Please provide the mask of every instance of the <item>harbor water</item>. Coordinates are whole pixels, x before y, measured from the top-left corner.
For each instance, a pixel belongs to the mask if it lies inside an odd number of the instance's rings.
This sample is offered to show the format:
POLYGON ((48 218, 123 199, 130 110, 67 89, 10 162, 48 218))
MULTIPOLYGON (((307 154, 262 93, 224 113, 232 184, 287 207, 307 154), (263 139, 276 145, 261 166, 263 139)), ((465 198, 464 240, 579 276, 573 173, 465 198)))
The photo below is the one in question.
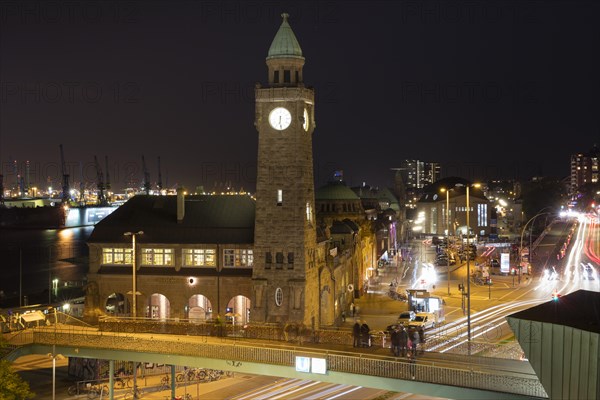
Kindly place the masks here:
POLYGON ((71 228, 34 230, 30 229, 0 229, 0 307, 12 307, 69 300, 69 296, 82 292, 88 269, 88 250, 86 242, 93 230, 94 226, 71 228))

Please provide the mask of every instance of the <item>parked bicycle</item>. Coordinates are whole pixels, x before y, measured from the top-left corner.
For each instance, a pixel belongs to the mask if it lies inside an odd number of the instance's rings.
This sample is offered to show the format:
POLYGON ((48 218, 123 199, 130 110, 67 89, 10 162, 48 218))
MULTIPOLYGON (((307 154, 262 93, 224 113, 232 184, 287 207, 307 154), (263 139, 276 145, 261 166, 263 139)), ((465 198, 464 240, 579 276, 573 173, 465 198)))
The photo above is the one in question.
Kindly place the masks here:
POLYGON ((197 369, 195 368, 191 368, 191 369, 186 367, 182 372, 177 373, 176 378, 176 382, 180 382, 179 383, 183 382, 187 380, 188 382, 197 379, 197 369))
POLYGON ((133 380, 131 376, 125 376, 121 377, 119 376, 115 376, 114 381, 114 387, 118 389, 131 388, 133 385, 133 380))
POLYGON ((166 390, 170 390, 171 388, 170 380, 170 376, 171 375, 167 374, 166 375, 162 377, 160 382, 159 391, 166 390))
POLYGON ((143 396, 143 391, 136 386, 134 386, 134 387, 130 389, 125 393, 124 398, 126 400, 130 400, 139 399, 143 396))
POLYGON ((109 387, 107 385, 103 384, 95 384, 97 385, 92 385, 88 388, 87 389, 87 397, 90 399, 94 399, 98 397, 101 397, 108 396, 109 391, 109 387))

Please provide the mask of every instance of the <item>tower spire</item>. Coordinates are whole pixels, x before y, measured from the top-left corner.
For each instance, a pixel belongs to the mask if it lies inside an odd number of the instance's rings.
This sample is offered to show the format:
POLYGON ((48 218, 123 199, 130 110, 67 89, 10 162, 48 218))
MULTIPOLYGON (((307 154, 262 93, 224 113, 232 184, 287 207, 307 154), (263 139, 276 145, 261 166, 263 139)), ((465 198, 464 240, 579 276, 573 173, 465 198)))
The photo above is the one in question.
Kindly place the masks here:
POLYGON ((273 86, 297 86, 302 85, 303 79, 302 74, 302 70, 305 60, 299 43, 291 27, 288 22, 289 14, 285 13, 281 13, 282 22, 270 46, 266 60, 269 71, 269 84, 273 86))

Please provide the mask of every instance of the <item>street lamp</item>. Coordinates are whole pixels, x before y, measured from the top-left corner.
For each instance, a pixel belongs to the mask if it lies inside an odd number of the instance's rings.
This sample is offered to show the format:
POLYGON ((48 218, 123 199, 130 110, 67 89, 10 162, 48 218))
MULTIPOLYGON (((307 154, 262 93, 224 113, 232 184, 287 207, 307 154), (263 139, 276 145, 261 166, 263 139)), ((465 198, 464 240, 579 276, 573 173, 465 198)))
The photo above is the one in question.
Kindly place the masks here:
POLYGON ((476 183, 468 185, 458 184, 456 186, 465 186, 466 190, 466 217, 467 239, 467 250, 466 254, 467 268, 467 326, 468 348, 468 355, 471 356, 471 316, 470 305, 471 301, 470 292, 470 281, 471 277, 470 268, 470 258, 469 256, 470 250, 470 197, 469 190, 471 186, 478 188, 482 185, 476 183))
MULTIPOLYGON (((541 212, 543 209, 552 208, 548 206, 543 208, 535 215, 526 222, 522 229, 520 240, 519 255, 519 275, 518 282, 520 285, 521 279, 521 274, 522 274, 521 270, 522 266, 521 264, 523 255, 522 256, 523 244, 523 239, 524 233, 529 223, 533 221, 539 216, 546 214, 551 214, 551 212, 541 212)), ((531 248, 531 243, 529 249, 529 256, 530 264, 532 259, 531 248)), ((532 232, 530 232, 530 240, 531 238, 532 232)), ((534 221, 532 224, 533 228, 534 221)))
POLYGON ((450 273, 449 266, 450 268, 449 246, 449 235, 450 231, 449 224, 449 191, 452 189, 440 188, 441 191, 446 193, 446 242, 447 264, 447 282, 448 296, 452 295, 451 294, 450 289, 450 273))
POLYGON ((132 254, 132 317, 135 319, 137 316, 137 306, 136 299, 137 295, 136 274, 136 236, 144 234, 143 230, 136 232, 125 232, 124 236, 132 236, 132 249, 133 247, 132 254))
POLYGON ((56 377, 55 373, 56 369, 56 360, 62 360, 66 358, 61 354, 56 354, 56 342, 57 318, 57 310, 58 309, 54 308, 54 342, 52 348, 52 353, 49 353, 46 355, 52 359, 52 400, 56 400, 56 377))

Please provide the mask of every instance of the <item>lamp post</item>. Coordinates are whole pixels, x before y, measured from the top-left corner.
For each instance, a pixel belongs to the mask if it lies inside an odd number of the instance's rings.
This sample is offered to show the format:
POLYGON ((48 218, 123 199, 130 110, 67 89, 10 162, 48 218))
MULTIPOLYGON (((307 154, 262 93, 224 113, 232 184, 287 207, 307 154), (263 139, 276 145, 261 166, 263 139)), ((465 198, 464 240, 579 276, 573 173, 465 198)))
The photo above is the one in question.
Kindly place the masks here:
POLYGON ((446 193, 446 242, 447 264, 447 284, 448 296, 452 295, 451 294, 450 289, 450 269, 449 271, 450 263, 450 256, 448 248, 449 248, 449 231, 450 233, 449 224, 449 189, 442 188, 441 191, 446 193))
MULTIPOLYGON (((520 285, 521 279, 521 273, 522 275, 521 268, 522 268, 521 264, 523 255, 522 256, 523 244, 523 239, 524 233, 529 223, 535 220, 538 216, 546 214, 550 214, 552 212, 541 212, 541 211, 551 207, 544 207, 535 215, 528 220, 525 224, 522 229, 520 240, 519 255, 519 273, 518 282, 520 285)), ((529 257, 530 263, 532 258, 531 249, 531 245, 530 243, 529 250, 529 257)), ((530 240, 531 238, 532 232, 530 232, 530 240)), ((532 225, 533 227, 533 222, 532 225)))
MULTIPOLYGON (((471 355, 471 316, 470 305, 471 301, 470 294, 470 281, 471 277, 470 268, 470 258, 469 256, 470 250, 470 187, 472 186, 476 188, 480 187, 480 184, 474 183, 476 184, 468 184, 464 185, 466 189, 466 217, 467 239, 467 250, 466 254, 467 268, 467 335, 468 341, 467 345, 468 355, 471 355)), ((462 186, 461 184, 456 186, 462 186)))
POLYGON ((136 299, 137 295, 136 274, 136 236, 144 233, 142 230, 137 232, 125 232, 124 235, 132 237, 132 293, 132 317, 135 319, 137 316, 137 304, 136 299))
POLYGON ((466 257, 467 265, 467 326, 468 348, 468 355, 471 356, 471 331, 470 327, 471 323, 470 312, 470 275, 471 277, 470 270, 469 254, 470 252, 470 213, 469 184, 466 187, 466 214, 467 236, 467 259, 466 257))
POLYGON ((46 355, 52 359, 52 400, 56 400, 56 377, 55 373, 56 369, 56 360, 63 360, 65 357, 61 354, 56 354, 56 337, 57 331, 56 333, 57 327, 57 310, 58 309, 54 308, 54 342, 52 346, 52 353, 49 353, 46 355))

